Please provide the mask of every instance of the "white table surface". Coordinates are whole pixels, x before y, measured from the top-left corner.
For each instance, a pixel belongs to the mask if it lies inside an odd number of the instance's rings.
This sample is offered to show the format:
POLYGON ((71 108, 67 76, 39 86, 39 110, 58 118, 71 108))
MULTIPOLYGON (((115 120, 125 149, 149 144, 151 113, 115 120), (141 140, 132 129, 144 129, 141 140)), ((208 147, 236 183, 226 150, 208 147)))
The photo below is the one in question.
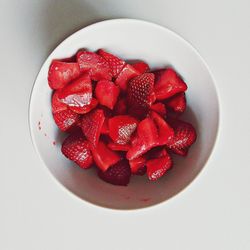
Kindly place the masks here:
POLYGON ((209 250, 213 249, 228 250, 250 250, 250 113, 249 109, 250 73, 250 0, 191 0, 187 1, 175 0, 119 0, 57 0, 18 0, 12 1, 0 0, 0 102, 1 106, 0 127, 0 152, 1 162, 0 185, 0 250, 58 250, 78 249, 99 250, 150 250, 154 249, 189 250, 209 250), (164 25, 182 36, 196 47, 208 64, 217 82, 221 107, 221 127, 218 142, 210 162, 194 182, 180 194, 163 205, 143 210, 126 212, 103 209, 85 203, 71 194, 55 181, 34 151, 29 134, 28 121, 28 107, 31 88, 42 63, 56 45, 71 33, 95 21, 117 17, 126 17, 143 19, 164 25))

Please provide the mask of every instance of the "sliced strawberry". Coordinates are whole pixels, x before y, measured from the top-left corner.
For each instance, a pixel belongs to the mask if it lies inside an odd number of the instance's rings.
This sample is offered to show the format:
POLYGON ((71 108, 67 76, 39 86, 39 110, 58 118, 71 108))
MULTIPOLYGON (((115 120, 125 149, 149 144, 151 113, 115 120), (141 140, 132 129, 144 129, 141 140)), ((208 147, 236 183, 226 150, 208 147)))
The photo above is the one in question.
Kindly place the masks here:
POLYGON ((154 72, 155 76, 155 87, 154 89, 157 100, 163 100, 172 96, 178 93, 186 91, 187 87, 186 83, 178 76, 174 70, 170 68, 171 69, 161 70, 154 72))
POLYGON ((76 63, 71 63, 54 60, 51 64, 49 69, 48 76, 48 81, 50 88, 55 89, 61 89, 71 81, 79 77, 80 73, 80 69, 78 64, 76 63))
POLYGON ((150 73, 145 73, 143 74, 138 76, 129 81, 127 90, 128 92, 128 103, 131 115, 132 114, 140 117, 145 116, 145 115, 152 104, 155 100, 154 87, 154 74, 150 73))
POLYGON ((75 134, 70 134, 63 142, 61 150, 64 155, 69 159, 73 161, 82 168, 88 168, 92 165, 93 161, 92 154, 90 150, 89 142, 86 141, 83 136, 82 133, 73 133, 75 134))
POLYGON ((185 93, 184 92, 177 94, 168 100, 167 99, 166 106, 175 112, 179 112, 181 113, 185 111, 186 107, 186 100, 185 93))
POLYGON ((114 114, 117 115, 123 115, 127 114, 127 105, 126 98, 122 97, 120 97, 116 104, 114 108, 114 114))
POLYGON ((152 119, 148 118, 145 119, 139 123, 137 130, 137 134, 136 135, 132 141, 132 145, 126 156, 128 160, 132 160, 139 157, 148 151, 152 148, 156 146, 158 146, 158 134, 156 126, 152 119))
POLYGON ((125 186, 129 183, 131 174, 130 168, 127 161, 125 160, 123 160, 110 167, 107 171, 104 172, 100 171, 98 173, 99 177, 106 182, 114 185, 118 185, 125 186))
POLYGON ((130 145, 127 144, 123 145, 112 142, 111 142, 107 145, 111 150, 116 151, 128 151, 130 149, 130 145))
POLYGON ((166 172, 168 170, 172 167, 172 161, 171 157, 167 154, 166 156, 159 158, 152 159, 147 161, 146 163, 147 169, 147 173, 149 180, 154 181, 158 179, 163 176, 166 172))
POLYGON ((140 156, 142 157, 139 157, 135 159, 129 161, 130 169, 131 167, 131 172, 132 174, 141 175, 145 174, 146 170, 145 166, 146 164, 146 158, 144 156, 140 156))
POLYGON ((96 87, 95 89, 95 93, 96 97, 101 105, 103 105, 111 109, 113 109, 116 103, 120 92, 119 87, 114 84, 113 82, 105 80, 102 80, 98 82, 96 87))
POLYGON ((123 145, 129 143, 130 139, 132 135, 135 131, 137 127, 138 123, 138 121, 134 118, 130 116, 126 115, 122 115, 120 116, 113 116, 115 117, 109 119, 109 135, 114 142, 118 144, 122 144, 123 145))
POLYGON ((105 118, 103 125, 101 129, 101 134, 105 134, 108 135, 109 133, 108 118, 105 118))
POLYGON ((81 73, 82 72, 88 72, 92 80, 98 81, 101 80, 105 79, 107 80, 111 80, 112 76, 112 74, 108 63, 104 58, 97 54, 93 52, 85 51, 79 51, 77 54, 77 61, 79 65, 81 73))
POLYGON ((98 54, 104 58, 108 63, 111 71, 112 73, 112 77, 116 78, 119 75, 126 63, 121 59, 116 56, 112 55, 114 54, 109 53, 102 49, 99 49, 98 52, 98 54))
POLYGON ((166 156, 168 154, 165 148, 159 147, 157 147, 150 150, 150 151, 146 153, 146 155, 147 159, 160 158, 166 156))
POLYGON ((142 61, 140 62, 139 62, 132 64, 133 67, 139 72, 141 73, 139 74, 142 74, 149 71, 149 69, 150 69, 148 64, 142 61))
POLYGON ((59 92, 58 96, 62 102, 66 104, 70 107, 78 107, 82 108, 88 105, 90 105, 92 98, 92 86, 90 78, 87 73, 82 75, 77 79, 73 81, 59 92))
POLYGON ((98 101, 94 98, 92 98, 90 104, 86 105, 82 107, 80 107, 70 106, 69 108, 76 113, 81 114, 85 114, 89 112, 95 108, 98 104, 98 101))
POLYGON ((92 144, 91 146, 91 150, 96 164, 102 171, 106 171, 109 167, 115 164, 119 161, 121 160, 121 158, 119 154, 109 149, 104 142, 100 140, 96 147, 95 148, 92 144))
POLYGON ((140 72, 138 71, 132 66, 128 64, 125 65, 122 70, 118 76, 115 82, 120 88, 121 90, 126 91, 127 87, 128 81, 134 77, 140 75, 140 72))
POLYGON ((151 106, 151 110, 155 111, 156 112, 162 116, 162 117, 166 117, 167 112, 166 108, 164 104, 160 102, 159 102, 157 103, 156 103, 151 106))
POLYGON ((159 139, 158 140, 159 145, 164 145, 168 143, 174 136, 174 131, 162 117, 158 114, 155 112, 153 110, 150 114, 150 116, 153 120, 154 121, 157 128, 158 134, 159 139))
POLYGON ((193 126, 189 123, 183 121, 177 120, 171 123, 171 125, 174 130, 174 137, 169 141, 167 145, 169 149, 170 149, 175 153, 184 156, 186 155, 190 146, 196 141, 196 136, 197 138, 196 132, 193 126))
POLYGON ((61 102, 58 96, 59 91, 58 90, 53 93, 51 102, 52 104, 52 113, 55 113, 66 110, 67 109, 68 109, 67 105, 61 102))
POLYGON ((53 114, 53 117, 56 124, 59 128, 60 130, 65 131, 69 130, 72 127, 77 124, 78 120, 79 120, 80 116, 69 109, 61 111, 53 114))

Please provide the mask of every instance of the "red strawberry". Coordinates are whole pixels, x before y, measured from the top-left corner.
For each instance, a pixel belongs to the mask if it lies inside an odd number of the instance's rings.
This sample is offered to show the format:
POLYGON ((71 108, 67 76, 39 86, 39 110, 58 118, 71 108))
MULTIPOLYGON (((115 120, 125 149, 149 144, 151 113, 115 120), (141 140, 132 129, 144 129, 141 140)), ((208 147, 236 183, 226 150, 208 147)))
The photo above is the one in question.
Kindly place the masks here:
POLYGON ((159 145, 164 145, 168 143, 173 137, 174 135, 174 131, 161 116, 156 113, 157 112, 152 111, 150 114, 150 116, 153 120, 154 121, 157 128, 158 134, 159 139, 158 140, 159 145))
POLYGON ((82 134, 78 133, 76 133, 69 135, 63 142, 61 150, 64 155, 68 158, 73 161, 82 168, 88 168, 92 165, 93 161, 92 154, 90 150, 89 142, 87 142, 84 138, 82 134))
POLYGON ((108 136, 109 132, 108 120, 109 119, 105 118, 103 125, 101 129, 101 134, 107 134, 108 136))
POLYGON ((123 115, 127 114, 127 103, 125 98, 122 98, 120 97, 116 104, 114 108, 114 114, 117 115, 123 115))
POLYGON ((107 145, 111 150, 116 151, 128 151, 130 149, 130 145, 126 144, 122 145, 123 144, 119 144, 112 142, 111 142, 107 145))
POLYGON ((115 164, 119 161, 121 160, 121 159, 120 155, 113 151, 108 148, 104 142, 100 140, 96 147, 95 148, 92 144, 91 146, 91 150, 96 164, 102 171, 106 171, 109 167, 115 164))
POLYGON ((73 81, 59 92, 58 96, 62 102, 66 104, 70 107, 78 107, 82 108, 88 105, 90 105, 92 98, 92 86, 91 81, 87 73, 82 75, 77 79, 73 81))
POLYGON ((147 159, 160 158, 166 156, 168 154, 165 148, 159 147, 158 147, 151 149, 146 155, 147 159))
POLYGON ((184 156, 187 154, 188 148, 195 142, 197 135, 196 137, 196 132, 193 126, 189 123, 183 121, 177 120, 171 123, 171 125, 174 130, 174 137, 169 141, 167 145, 174 153, 184 156))
POLYGON ((131 173, 134 174, 141 175, 145 174, 146 170, 145 166, 146 164, 146 158, 144 156, 140 156, 142 157, 139 157, 135 159, 129 161, 130 166, 131 170, 131 173))
POLYGON ((166 105, 167 107, 176 112, 180 112, 181 113, 185 111, 186 107, 186 102, 185 93, 183 92, 178 94, 177 94, 168 100, 167 99, 166 105))
POLYGON ((75 113, 69 109, 61 111, 53 114, 53 117, 57 126, 58 126, 60 130, 65 131, 69 130, 72 127, 77 124, 77 123, 79 119, 79 115, 75 113))
POLYGON ((162 70, 155 72, 155 87, 154 89, 156 97, 159 100, 163 100, 172 96, 178 93, 183 92, 187 89, 187 86, 185 82, 178 76, 174 70, 170 68, 171 69, 162 70))
POLYGON ((129 183, 131 174, 130 168, 127 161, 125 160, 123 160, 110 167, 107 171, 104 172, 100 171, 98 173, 99 177, 106 182, 115 185, 125 186, 129 183))
POLYGON ((158 133, 155 124, 152 119, 148 118, 145 119, 139 123, 137 130, 137 134, 136 135, 132 141, 132 145, 126 156, 128 160, 132 160, 139 157, 148 151, 152 148, 156 146, 158 146, 158 133))
POLYGON ((159 158, 148 160, 146 163, 147 169, 147 173, 149 180, 154 181, 158 179, 165 174, 167 170, 169 170, 172 166, 172 161, 171 157, 167 154, 166 156, 159 158))
POLYGON ((120 90, 119 89, 113 82, 105 80, 102 80, 98 82, 96 87, 95 90, 95 94, 100 104, 105 106, 111 109, 113 109, 117 101, 117 99, 119 95, 120 90))
POLYGON ((166 108, 164 104, 160 102, 156 103, 151 106, 151 110, 152 110, 156 112, 162 116, 163 117, 165 117, 167 113, 167 112, 166 108))
POLYGON ((138 121, 134 118, 130 116, 126 115, 123 115, 119 116, 114 116, 113 118, 109 119, 109 135, 114 142, 118 144, 122 144, 123 145, 129 143, 131 136, 135 131, 137 127, 138 123, 138 121))
POLYGON ((148 69, 150 69, 148 64, 142 61, 140 62, 139 62, 132 64, 133 67, 139 72, 141 73, 139 74, 142 74, 148 71, 150 70, 148 69))
POLYGON ((80 73, 80 69, 77 63, 70 63, 54 60, 51 64, 49 69, 48 76, 48 81, 50 88, 55 89, 60 89, 62 88, 71 81, 79 77, 80 73))
POLYGON ((98 102, 95 98, 92 98, 90 104, 86 105, 82 107, 80 107, 70 106, 69 108, 76 113, 81 114, 85 114, 89 112, 95 108, 97 106, 98 102))
POLYGON ((58 90, 54 92, 52 96, 52 113, 55 113, 66 110, 67 109, 68 109, 67 105, 61 102, 58 96, 59 91, 58 90))
POLYGON ((81 127, 84 135, 86 136, 87 140, 95 146, 98 144, 99 139, 101 131, 105 118, 103 110, 99 109, 96 109, 87 114, 83 115, 82 120, 81 127))
POLYGON ((140 75, 140 72, 138 71, 132 66, 128 64, 125 66, 124 66, 122 70, 118 76, 115 82, 120 88, 121 90, 126 91, 127 87, 128 81, 134 77, 140 75))
POLYGON ((98 81, 101 80, 105 79, 107 80, 111 80, 112 76, 110 68, 108 63, 104 58, 97 54, 93 52, 85 51, 79 51, 77 54, 77 61, 80 67, 80 71, 83 72, 88 72, 92 80, 98 81))
POLYGON ((154 82, 154 74, 150 73, 145 73, 143 74, 138 76, 129 81, 128 86, 127 92, 128 94, 128 104, 130 109, 130 113, 131 113, 136 116, 142 117, 144 114, 144 117, 146 113, 152 104, 155 100, 155 95, 153 90, 154 82))
POLYGON ((112 76, 115 78, 119 75, 125 65, 125 61, 124 61, 116 56, 112 55, 114 54, 109 53, 102 49, 99 49, 98 52, 98 54, 104 58, 108 63, 111 71, 112 72, 112 76))

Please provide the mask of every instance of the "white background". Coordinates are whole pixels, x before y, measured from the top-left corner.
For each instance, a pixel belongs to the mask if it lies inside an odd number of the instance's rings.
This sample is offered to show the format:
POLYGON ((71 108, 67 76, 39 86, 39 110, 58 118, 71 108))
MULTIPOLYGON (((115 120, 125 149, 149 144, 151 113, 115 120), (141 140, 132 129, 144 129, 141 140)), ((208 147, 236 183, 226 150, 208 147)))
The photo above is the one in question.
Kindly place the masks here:
POLYGON ((0 155, 1 159, 0 186, 0 250, 7 250, 58 250, 70 249, 107 250, 150 250, 154 249, 189 250, 209 250, 213 249, 232 250, 250 250, 250 113, 249 109, 250 73, 250 0, 244 0, 182 0, 128 0, 124 1, 112 0, 83 1, 79 0, 25 0, 6 1, 0 0, 0 103, 1 107, 0 118, 0 155), (118 17, 137 18, 155 22, 172 29, 194 45, 208 64, 217 82, 221 107, 221 126, 219 138, 212 159, 195 181, 183 192, 163 205, 143 210, 126 212, 103 209, 85 203, 72 195, 57 183, 37 156, 32 146, 28 125, 28 106, 31 89, 36 76, 43 62, 55 46, 73 32, 95 21, 118 17))

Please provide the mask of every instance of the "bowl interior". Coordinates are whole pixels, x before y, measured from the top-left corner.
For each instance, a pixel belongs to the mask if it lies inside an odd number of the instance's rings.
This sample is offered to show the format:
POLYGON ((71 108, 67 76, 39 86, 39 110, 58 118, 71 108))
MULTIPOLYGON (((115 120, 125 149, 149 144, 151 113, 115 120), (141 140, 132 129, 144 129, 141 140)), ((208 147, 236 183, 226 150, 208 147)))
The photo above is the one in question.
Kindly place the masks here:
POLYGON ((68 38, 55 49, 45 62, 36 80, 32 95, 30 106, 30 125, 32 137, 37 150, 48 169, 59 182, 77 196, 84 200, 100 206, 118 209, 131 209, 147 207, 159 203, 168 199, 181 191, 194 179, 204 166, 211 153, 216 138, 218 127, 218 101, 215 87, 210 73, 206 65, 198 53, 185 41, 174 33, 160 26, 143 21, 123 19, 101 22, 87 27, 79 31, 68 38), (47 83, 47 72, 52 59, 69 57, 82 47, 91 50, 103 48, 127 60, 140 59, 149 63, 151 67, 156 69, 172 65, 188 84, 187 98, 188 108, 182 119, 192 123, 197 130, 198 138, 186 158, 174 157, 174 168, 157 182, 149 182, 146 177, 133 176, 130 184, 126 187, 113 186, 102 181, 97 177, 94 169, 82 170, 64 157, 61 153, 60 146, 65 135, 59 132, 52 118, 50 104, 52 92, 47 83))

